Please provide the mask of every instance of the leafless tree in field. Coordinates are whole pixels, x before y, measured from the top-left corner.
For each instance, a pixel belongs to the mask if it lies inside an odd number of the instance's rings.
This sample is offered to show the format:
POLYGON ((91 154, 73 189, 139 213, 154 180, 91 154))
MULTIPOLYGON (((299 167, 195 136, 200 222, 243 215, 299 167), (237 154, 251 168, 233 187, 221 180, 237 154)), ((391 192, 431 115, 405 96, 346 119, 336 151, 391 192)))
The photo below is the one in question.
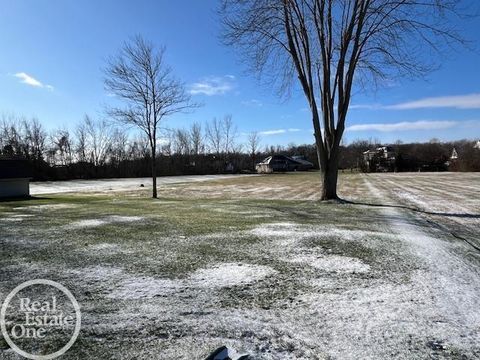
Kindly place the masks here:
POLYGON ((105 163, 112 144, 112 137, 114 129, 104 120, 100 120, 96 121, 87 115, 86 114, 83 123, 87 138, 86 136, 87 155, 90 159, 91 163, 96 166, 102 165, 105 163))
POLYGON ((72 143, 73 141, 68 130, 64 129, 59 129, 54 131, 50 135, 50 141, 51 145, 47 153, 49 157, 48 162, 56 164, 66 166, 71 165, 73 161, 73 152, 74 154, 72 143))
POLYGON ((259 134, 255 131, 248 134, 248 150, 252 159, 252 169, 256 170, 255 169, 256 156, 259 150, 260 140, 261 140, 259 134))
POLYGON ((236 148, 235 139, 237 135, 237 128, 233 122, 232 117, 232 115, 226 115, 223 119, 222 124, 221 122, 223 132, 224 142, 224 151, 227 155, 231 152, 235 152, 237 147, 236 148))
POLYGON ((127 159, 127 152, 129 141, 127 133, 122 129, 115 128, 112 132, 110 138, 110 148, 109 153, 110 161, 117 164, 127 159))
POLYGON ((210 151, 218 155, 219 155, 222 150, 223 138, 223 134, 221 122, 215 118, 209 123, 207 123, 206 130, 206 136, 209 145, 210 151))
POLYGON ((87 136, 88 138, 86 127, 84 123, 83 122, 79 124, 78 124, 75 130, 75 135, 77 140, 76 143, 75 152, 77 157, 77 161, 82 162, 86 162, 87 160, 88 145, 87 144, 87 136))
POLYGON ((190 140, 191 146, 190 144, 191 151, 194 155, 198 155, 204 151, 203 146, 203 140, 202 129, 200 124, 196 122, 195 122, 191 125, 190 132, 190 140))
POLYGON ((33 118, 29 120, 24 118, 22 121, 22 126, 24 134, 25 150, 26 155, 34 160, 42 160, 46 149, 47 134, 43 128, 41 124, 37 118, 33 118))
POLYGON ((176 129, 174 132, 174 145, 175 153, 179 154, 186 155, 190 154, 191 149, 190 145, 191 146, 189 134, 188 130, 182 129, 176 129))
POLYGON ((455 0, 229 0, 223 0, 220 10, 225 29, 224 38, 227 44, 238 47, 249 61, 254 70, 269 77, 279 85, 283 94, 289 89, 294 74, 297 78, 308 103, 312 118, 317 154, 322 174, 322 200, 337 199, 337 185, 339 154, 339 147, 345 128, 345 123, 353 90, 357 87, 361 89, 368 81, 386 81, 398 76, 419 76, 434 68, 435 62, 431 60, 438 56, 445 46, 464 42, 450 25, 453 17, 457 17, 459 1, 455 0))
POLYGON ((110 59, 105 70, 105 86, 107 90, 126 103, 124 107, 113 107, 108 109, 108 114, 121 123, 137 127, 147 135, 151 153, 151 168, 153 184, 152 197, 157 198, 156 164, 157 138, 161 121, 170 115, 181 112, 196 106, 190 102, 190 97, 187 93, 183 84, 173 77, 172 70, 164 62, 164 48, 157 50, 148 42, 138 35, 131 42, 126 42, 118 55, 110 59))

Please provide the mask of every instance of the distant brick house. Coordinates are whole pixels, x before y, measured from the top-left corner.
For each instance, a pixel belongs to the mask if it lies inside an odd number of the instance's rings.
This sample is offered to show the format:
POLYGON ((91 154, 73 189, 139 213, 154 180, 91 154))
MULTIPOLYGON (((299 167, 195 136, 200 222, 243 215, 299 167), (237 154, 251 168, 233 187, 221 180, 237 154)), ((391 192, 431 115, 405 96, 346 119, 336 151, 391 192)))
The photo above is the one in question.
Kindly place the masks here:
POLYGON ((32 176, 31 168, 26 160, 4 158, 0 158, 0 198, 23 197, 28 197, 30 194, 29 187, 29 183, 32 176))

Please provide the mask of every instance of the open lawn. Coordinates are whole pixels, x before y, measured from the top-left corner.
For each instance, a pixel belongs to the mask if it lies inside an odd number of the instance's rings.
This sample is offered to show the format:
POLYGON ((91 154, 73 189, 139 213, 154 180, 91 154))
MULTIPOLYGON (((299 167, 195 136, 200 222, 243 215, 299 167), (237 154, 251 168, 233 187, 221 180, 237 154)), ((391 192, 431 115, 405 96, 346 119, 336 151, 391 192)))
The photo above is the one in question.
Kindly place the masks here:
MULTIPOLYGON (((141 188, 135 184, 117 191, 93 189, 89 192, 40 195, 33 200, 0 202, 0 301, 14 288, 26 280, 42 278, 58 281, 71 290, 80 304, 82 312, 82 327, 79 338, 63 359, 201 359, 218 346, 227 345, 260 359, 375 359, 396 358, 474 359, 480 356, 480 174, 467 173, 417 174, 341 174, 339 193, 348 203, 318 203, 319 175, 313 172, 225 178, 199 182, 165 183, 159 187, 159 200, 149 199, 149 187, 141 188)), ((20 358, 0 338, 0 359, 20 358)))

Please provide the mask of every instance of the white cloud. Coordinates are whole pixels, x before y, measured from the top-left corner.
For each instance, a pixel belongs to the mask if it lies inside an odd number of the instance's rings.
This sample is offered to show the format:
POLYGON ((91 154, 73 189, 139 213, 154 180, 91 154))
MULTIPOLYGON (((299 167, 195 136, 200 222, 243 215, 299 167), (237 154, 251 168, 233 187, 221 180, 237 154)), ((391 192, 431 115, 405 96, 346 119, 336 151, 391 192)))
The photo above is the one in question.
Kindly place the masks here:
POLYGON ((12 75, 14 76, 19 79, 20 79, 21 83, 27 84, 27 85, 35 87, 43 88, 47 89, 51 91, 54 89, 52 85, 44 84, 38 80, 24 72, 19 72, 12 75))
POLYGON ((480 108, 480 93, 475 94, 471 94, 454 96, 432 97, 421 99, 414 101, 408 102, 387 106, 386 107, 387 109, 402 110, 412 109, 429 108, 446 108, 469 109, 475 109, 480 108))
POLYGON ((446 108, 469 109, 480 109, 480 93, 473 93, 464 95, 450 96, 430 97, 412 101, 390 105, 372 104, 361 104, 351 105, 349 109, 363 109, 376 110, 380 109, 395 110, 407 110, 427 108, 446 108))
POLYGON ((268 130, 259 132, 260 135, 267 135, 265 136, 271 135, 275 135, 284 133, 288 132, 284 129, 277 129, 275 130, 268 130))
POLYGON ((302 131, 302 129, 294 128, 289 128, 287 129, 281 129, 267 130, 259 132, 260 135, 266 135, 264 136, 283 134, 289 132, 297 132, 302 131))
POLYGON ((252 100, 248 100, 242 101, 242 104, 246 106, 255 107, 259 107, 263 106, 263 103, 260 101, 256 99, 250 99, 252 100))
POLYGON ((368 109, 370 110, 375 109, 379 109, 383 108, 382 105, 378 104, 353 104, 355 105, 350 105, 349 108, 350 110, 357 109, 368 109))
POLYGON ((27 84, 27 85, 40 88, 44 88, 53 92, 54 88, 52 85, 46 84, 43 83, 32 76, 24 72, 19 72, 12 75, 15 77, 19 79, 21 83, 27 84))
POLYGON ((353 125, 347 128, 347 131, 370 131, 391 132, 398 131, 421 130, 431 130, 446 129, 451 128, 457 125, 459 123, 456 121, 415 121, 413 122, 384 123, 377 123, 365 124, 353 125))
POLYGON ((222 95, 232 90, 233 90, 235 77, 232 75, 226 75, 221 77, 215 76, 207 77, 203 79, 198 82, 191 84, 189 90, 190 94, 194 95, 198 95, 200 94, 209 96, 218 95, 222 95))

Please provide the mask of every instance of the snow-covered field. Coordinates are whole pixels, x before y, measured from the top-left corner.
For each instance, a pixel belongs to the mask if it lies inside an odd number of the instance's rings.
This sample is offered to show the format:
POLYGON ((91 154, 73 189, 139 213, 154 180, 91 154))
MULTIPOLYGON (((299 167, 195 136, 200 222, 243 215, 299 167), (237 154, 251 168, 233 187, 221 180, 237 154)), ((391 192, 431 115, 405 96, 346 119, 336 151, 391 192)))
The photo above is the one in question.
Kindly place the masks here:
MULTIPOLYGON (((103 192, 140 190, 142 183, 146 190, 151 189, 152 183, 152 178, 114 178, 112 179, 86 180, 54 181, 40 182, 31 182, 30 189, 31 195, 37 195, 57 193, 76 192, 103 192)), ((160 186, 170 184, 200 182, 214 180, 234 178, 246 175, 192 175, 188 176, 166 176, 157 178, 157 185, 160 186)))
MULTIPOLYGON (((132 188, 127 185, 128 196, 121 192, 103 192, 94 186, 95 198, 84 192, 89 184, 76 194, 51 195, 41 200, 0 203, 0 301, 16 285, 32 278, 48 278, 62 283, 74 293, 82 308, 82 329, 80 338, 64 359, 203 359, 212 350, 223 344, 259 359, 480 359, 480 250, 474 249, 480 237, 480 174, 345 174, 341 175, 340 194, 350 202, 339 204, 324 204, 314 201, 318 187, 318 173, 293 174, 215 179, 204 182, 165 183, 159 188, 162 198, 154 200, 145 197, 145 190, 132 195, 132 188)), ((0 359, 17 359, 6 343, 0 339, 0 359)))

